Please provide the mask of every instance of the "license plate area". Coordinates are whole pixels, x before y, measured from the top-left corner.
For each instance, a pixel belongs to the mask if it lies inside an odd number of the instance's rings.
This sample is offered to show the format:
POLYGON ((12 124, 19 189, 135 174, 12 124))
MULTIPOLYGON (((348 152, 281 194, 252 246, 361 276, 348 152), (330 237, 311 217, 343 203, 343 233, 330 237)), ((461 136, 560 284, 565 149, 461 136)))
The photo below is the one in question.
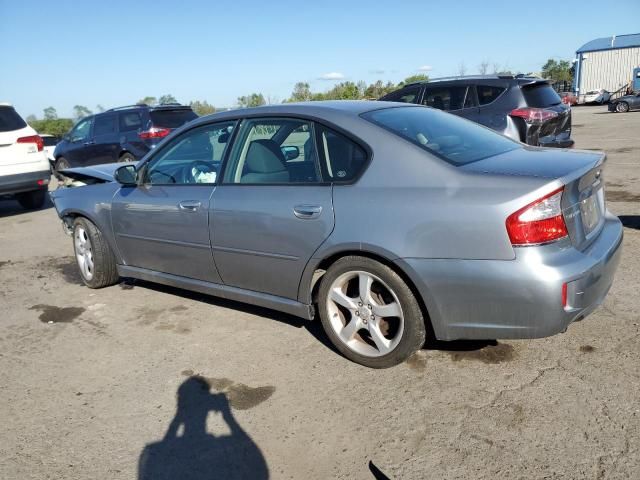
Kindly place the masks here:
POLYGON ((580 201, 580 212, 585 235, 589 235, 598 225, 602 217, 602 213, 599 198, 602 194, 602 190, 601 188, 588 197, 580 201))

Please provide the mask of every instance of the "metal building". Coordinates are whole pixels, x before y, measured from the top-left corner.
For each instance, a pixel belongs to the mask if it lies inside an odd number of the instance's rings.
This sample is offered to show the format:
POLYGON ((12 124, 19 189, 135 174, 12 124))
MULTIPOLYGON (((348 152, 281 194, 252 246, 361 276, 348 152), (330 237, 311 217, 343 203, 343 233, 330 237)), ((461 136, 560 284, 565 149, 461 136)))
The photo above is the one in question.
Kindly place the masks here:
POLYGON ((604 89, 612 93, 623 90, 630 86, 640 88, 640 33, 601 38, 595 39, 585 44, 576 51, 576 58, 574 91, 578 97, 578 102, 582 103, 585 94, 590 91, 604 89))

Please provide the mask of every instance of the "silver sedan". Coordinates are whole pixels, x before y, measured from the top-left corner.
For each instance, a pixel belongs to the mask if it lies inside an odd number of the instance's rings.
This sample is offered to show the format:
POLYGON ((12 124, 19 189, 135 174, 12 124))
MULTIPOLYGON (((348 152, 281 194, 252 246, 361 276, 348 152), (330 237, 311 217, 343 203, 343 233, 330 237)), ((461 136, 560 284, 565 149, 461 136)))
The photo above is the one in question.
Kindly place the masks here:
POLYGON ((73 236, 75 252, 84 282, 91 288, 107 287, 129 276, 271 308, 309 319, 319 316, 329 339, 347 358, 373 368, 389 367, 403 361, 424 344, 427 335, 441 340, 470 339, 534 338, 557 334, 598 307, 609 290, 621 255, 622 223, 606 210, 603 176, 605 155, 595 152, 528 147, 453 115, 422 106, 379 102, 315 102, 230 111, 195 120, 173 133, 137 164, 116 164, 66 170, 67 185, 51 194, 65 230, 73 236))

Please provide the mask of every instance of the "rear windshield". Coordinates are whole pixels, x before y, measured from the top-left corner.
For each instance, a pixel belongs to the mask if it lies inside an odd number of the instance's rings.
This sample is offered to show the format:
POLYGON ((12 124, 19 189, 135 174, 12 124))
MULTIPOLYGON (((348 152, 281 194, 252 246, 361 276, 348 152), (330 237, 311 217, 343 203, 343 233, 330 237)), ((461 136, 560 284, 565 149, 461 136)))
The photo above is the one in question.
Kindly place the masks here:
POLYGON ((549 84, 539 84, 537 85, 521 87, 525 98, 526 102, 529 107, 533 107, 542 108, 560 104, 561 100, 559 96, 549 84))
POLYGON ((401 107, 378 110, 365 113, 362 117, 390 131, 454 165, 463 165, 512 150, 520 148, 519 144, 488 129, 454 115, 430 108, 413 107, 401 107))
POLYGON ((17 113, 12 107, 0 106, 0 132, 5 132, 17 130, 21 129, 27 126, 25 122, 17 113))
POLYGON ((191 109, 181 109, 179 110, 155 110, 150 112, 150 116, 153 126, 165 128, 177 128, 191 120, 192 120, 198 117, 191 109))

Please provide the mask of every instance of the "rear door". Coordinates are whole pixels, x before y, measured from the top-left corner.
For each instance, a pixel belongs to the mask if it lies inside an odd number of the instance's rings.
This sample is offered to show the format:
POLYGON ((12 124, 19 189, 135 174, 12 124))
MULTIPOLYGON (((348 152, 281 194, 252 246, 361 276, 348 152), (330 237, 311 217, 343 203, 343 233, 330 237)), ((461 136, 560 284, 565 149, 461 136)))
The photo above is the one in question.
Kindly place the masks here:
POLYGON ((334 221, 331 183, 323 182, 319 168, 313 121, 291 118, 261 118, 244 120, 224 170, 224 179, 213 194, 212 227, 211 235, 215 261, 225 285, 271 294, 295 300, 303 270, 312 255, 333 230, 334 221), (295 146, 299 150, 300 164, 288 165, 284 152, 295 146))
POLYGON ((478 101, 478 111, 477 122, 485 126, 501 132, 507 127, 507 116, 509 112, 507 111, 497 103, 498 98, 505 92, 506 88, 501 86, 495 85, 477 84, 475 88, 478 101))
POLYGON ((121 187, 112 200, 112 221, 117 244, 126 265, 184 277, 216 283, 221 281, 212 256, 209 231, 209 216, 210 200, 216 186, 220 162, 223 157, 230 131, 234 128, 235 122, 220 122, 188 130, 169 142, 152 156, 140 171, 141 183, 134 187, 121 187))
POLYGON ((93 128, 93 145, 87 148, 92 158, 92 163, 110 163, 118 160, 119 148, 119 141, 117 129, 117 115, 115 112, 96 115, 93 128))

